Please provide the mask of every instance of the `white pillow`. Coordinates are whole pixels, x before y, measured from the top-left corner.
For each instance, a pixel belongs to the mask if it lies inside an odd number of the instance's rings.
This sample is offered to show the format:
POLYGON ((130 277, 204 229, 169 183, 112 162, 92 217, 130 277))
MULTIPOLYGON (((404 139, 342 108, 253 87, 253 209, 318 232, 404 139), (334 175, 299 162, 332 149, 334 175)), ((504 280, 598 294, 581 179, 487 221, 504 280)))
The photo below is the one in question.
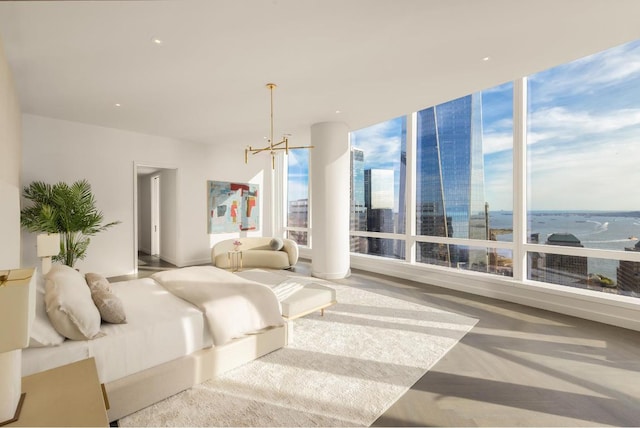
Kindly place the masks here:
POLYGON ((46 311, 45 300, 45 279, 40 269, 36 269, 34 275, 36 283, 36 304, 35 317, 30 332, 30 336, 29 347, 40 347, 60 345, 66 338, 58 333, 51 323, 46 311))
POLYGON ((102 336, 100 329, 101 319, 100 314, 91 297, 90 291, 83 275, 71 267, 55 264, 46 276, 45 301, 47 312, 52 324, 58 332, 69 339, 78 340, 92 339, 102 336))

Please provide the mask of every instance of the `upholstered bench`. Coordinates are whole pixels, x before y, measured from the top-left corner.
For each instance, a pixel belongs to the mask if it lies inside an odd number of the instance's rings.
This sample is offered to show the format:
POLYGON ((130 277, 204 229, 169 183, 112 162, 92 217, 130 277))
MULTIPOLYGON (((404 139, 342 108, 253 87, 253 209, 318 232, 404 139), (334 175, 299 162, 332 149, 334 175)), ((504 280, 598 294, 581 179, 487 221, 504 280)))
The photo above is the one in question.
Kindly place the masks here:
POLYGON ((282 314, 284 318, 291 320, 307 315, 313 312, 320 311, 324 316, 324 309, 337 303, 335 290, 331 288, 315 283, 310 283, 305 285, 300 289, 281 301, 282 310, 282 314))
POLYGON ((300 277, 300 283, 296 284, 298 278, 284 275, 260 269, 252 269, 235 273, 244 278, 264 284, 272 287, 278 296, 281 304, 283 317, 288 320, 293 320, 317 311, 324 315, 324 309, 337 303, 335 289, 313 282, 311 278, 300 277), (291 293, 284 289, 280 286, 287 286, 288 282, 291 286, 291 293))

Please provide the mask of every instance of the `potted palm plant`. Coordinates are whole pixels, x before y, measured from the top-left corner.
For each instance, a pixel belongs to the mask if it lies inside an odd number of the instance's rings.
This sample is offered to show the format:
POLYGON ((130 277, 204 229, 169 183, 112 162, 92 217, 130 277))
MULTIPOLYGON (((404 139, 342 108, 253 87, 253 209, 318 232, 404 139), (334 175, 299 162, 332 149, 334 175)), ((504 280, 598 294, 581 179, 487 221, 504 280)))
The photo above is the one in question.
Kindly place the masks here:
POLYGON ((103 224, 103 213, 96 208, 95 198, 92 193, 90 184, 85 180, 79 180, 70 185, 60 182, 52 185, 39 181, 33 182, 23 189, 23 197, 31 202, 31 205, 21 210, 21 226, 31 232, 59 233, 61 237, 60 246, 60 253, 53 259, 74 268, 76 261, 84 259, 90 242, 90 237, 119 223, 119 221, 103 224))

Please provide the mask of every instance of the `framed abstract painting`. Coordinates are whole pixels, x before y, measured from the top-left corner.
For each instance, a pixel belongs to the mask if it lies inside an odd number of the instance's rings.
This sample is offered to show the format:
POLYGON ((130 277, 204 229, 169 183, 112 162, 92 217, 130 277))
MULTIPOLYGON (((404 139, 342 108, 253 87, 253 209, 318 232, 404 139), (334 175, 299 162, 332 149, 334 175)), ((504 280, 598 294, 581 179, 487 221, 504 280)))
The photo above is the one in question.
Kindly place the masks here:
POLYGON ((257 230, 259 226, 259 206, 258 202, 259 188, 258 184, 214 181, 207 181, 208 213, 208 232, 211 234, 235 232, 240 231, 257 230))

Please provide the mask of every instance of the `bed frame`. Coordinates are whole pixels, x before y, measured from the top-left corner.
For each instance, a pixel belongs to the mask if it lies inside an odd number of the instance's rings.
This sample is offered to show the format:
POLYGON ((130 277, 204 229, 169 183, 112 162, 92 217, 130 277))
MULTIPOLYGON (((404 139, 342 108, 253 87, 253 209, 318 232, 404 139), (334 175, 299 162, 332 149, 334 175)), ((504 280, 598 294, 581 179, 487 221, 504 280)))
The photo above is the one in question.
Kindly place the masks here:
POLYGON ((234 340, 222 346, 205 348, 188 355, 105 384, 105 388, 109 404, 108 415, 110 421, 114 421, 189 388, 287 345, 291 326, 291 322, 285 322, 284 326, 272 328, 234 340))

